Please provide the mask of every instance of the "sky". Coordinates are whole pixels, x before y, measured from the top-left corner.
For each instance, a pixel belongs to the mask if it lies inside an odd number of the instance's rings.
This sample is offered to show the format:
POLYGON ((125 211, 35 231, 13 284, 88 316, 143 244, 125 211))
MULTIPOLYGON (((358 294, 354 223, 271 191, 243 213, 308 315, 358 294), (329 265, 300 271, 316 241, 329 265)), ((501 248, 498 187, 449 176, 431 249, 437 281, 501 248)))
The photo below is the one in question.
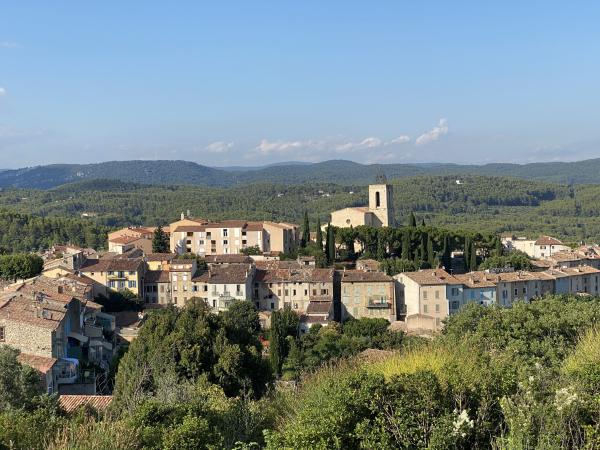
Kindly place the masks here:
POLYGON ((117 1, 24 1, 0 3, 0 169, 56 163, 80 163, 134 159, 180 159, 212 166, 254 166, 284 161, 315 161, 345 159, 365 163, 449 162, 464 163, 555 161, 600 157, 600 2, 530 1, 295 1, 117 1))

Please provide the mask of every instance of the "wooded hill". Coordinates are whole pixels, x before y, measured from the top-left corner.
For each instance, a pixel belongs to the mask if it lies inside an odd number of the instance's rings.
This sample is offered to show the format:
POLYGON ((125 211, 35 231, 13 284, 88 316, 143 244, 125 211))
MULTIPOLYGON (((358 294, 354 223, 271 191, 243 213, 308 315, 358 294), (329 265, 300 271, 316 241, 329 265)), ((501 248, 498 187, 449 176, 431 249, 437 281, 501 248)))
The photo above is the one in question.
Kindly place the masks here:
POLYGON ((137 183, 166 185, 230 186, 263 182, 283 184, 322 183, 331 183, 347 185, 372 183, 378 175, 386 175, 388 179, 392 179, 422 175, 459 175, 504 176, 565 184, 600 183, 600 158, 590 160, 564 163, 560 162, 517 164, 460 165, 456 164, 374 164, 366 165, 344 160, 333 160, 310 164, 286 163, 256 168, 213 168, 186 161, 115 161, 92 164, 61 164, 0 171, 0 187, 11 187, 47 189, 71 182, 94 179, 110 179, 137 183))

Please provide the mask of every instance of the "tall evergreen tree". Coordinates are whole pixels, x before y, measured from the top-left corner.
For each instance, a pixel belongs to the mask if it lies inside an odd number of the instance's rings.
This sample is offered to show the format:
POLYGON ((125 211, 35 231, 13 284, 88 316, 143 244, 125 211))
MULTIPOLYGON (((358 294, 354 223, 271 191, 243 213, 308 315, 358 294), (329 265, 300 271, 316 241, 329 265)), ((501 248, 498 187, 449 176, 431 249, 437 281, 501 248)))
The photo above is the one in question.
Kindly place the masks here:
POLYGON ((421 226, 423 227, 427 226, 426 225, 424 218, 422 218, 421 226))
POLYGON ((152 249, 153 253, 168 253, 170 245, 169 244, 169 239, 167 235, 164 231, 162 226, 158 226, 154 231, 152 243, 152 249))
POLYGON ((326 242, 326 254, 327 260, 329 265, 332 265, 335 261, 335 239, 332 226, 329 222, 327 227, 326 242))
POLYGON ((447 235, 444 235, 443 245, 443 249, 442 254, 441 263, 447 271, 451 269, 451 255, 448 237, 447 235))
POLYGON ((495 256, 502 256, 503 254, 503 246, 501 241, 499 237, 495 237, 494 248, 494 249, 495 256))
POLYGON ((411 245, 410 232, 407 230, 403 233, 402 238, 402 251, 401 255, 402 259, 409 260, 411 259, 411 245))
POLYGON ((472 240, 470 251, 469 250, 470 255, 469 270, 473 271, 477 270, 477 254, 475 246, 475 244, 472 240))
POLYGON ((464 267, 466 272, 470 272, 470 254, 469 254, 471 246, 471 242, 470 238, 467 236, 465 237, 463 253, 464 267))
POLYGON ((430 235, 428 235, 427 242, 427 253, 429 265, 433 268, 437 267, 436 266, 435 262, 436 256, 434 252, 433 241, 430 235))
POLYGON ((378 236, 377 251, 376 259, 379 261, 383 261, 386 257, 386 248, 385 243, 383 238, 380 233, 378 236))
POLYGON ((408 226, 411 227, 416 227, 416 218, 414 214, 414 212, 411 212, 409 217, 409 221, 408 226))
POLYGON ((316 243, 319 249, 323 250, 323 236, 321 226, 320 218, 317 218, 316 231, 316 243))
POLYGON ((306 210, 304 211, 303 228, 301 242, 301 247, 305 248, 310 241, 310 228, 308 214, 306 210))
POLYGON ((419 250, 420 266, 424 266, 425 263, 428 262, 427 249, 427 233, 422 233, 421 236, 421 240, 419 250))

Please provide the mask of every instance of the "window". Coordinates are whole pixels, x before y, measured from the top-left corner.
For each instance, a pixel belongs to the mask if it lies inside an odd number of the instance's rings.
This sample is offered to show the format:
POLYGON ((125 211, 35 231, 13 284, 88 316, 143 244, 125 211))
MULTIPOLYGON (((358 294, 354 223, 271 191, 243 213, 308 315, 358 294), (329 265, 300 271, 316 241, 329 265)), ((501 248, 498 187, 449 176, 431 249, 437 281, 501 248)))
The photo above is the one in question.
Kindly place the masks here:
POLYGON ((379 208, 380 206, 380 193, 378 192, 375 193, 375 198, 376 208, 379 208))
POLYGON ((223 245, 228 245, 228 240, 223 240, 223 245))
POLYGON ((128 287, 131 288, 136 288, 137 284, 136 281, 129 281, 128 283, 128 287))
POLYGON ((296 289, 293 289, 292 293, 293 291, 293 296, 296 296, 296 289))
POLYGON ((193 236, 193 232, 187 232, 187 234, 186 235, 190 237, 193 236))
POLYGON ((423 307, 423 313, 425 313, 425 315, 428 311, 428 307, 429 306, 425 305, 423 307))
POLYGON ((439 291, 435 291, 435 299, 439 299, 439 291))
POLYGON ((423 291, 423 300, 427 300, 427 291, 423 291))
POLYGON ((109 281, 109 287, 111 288, 115 288, 116 286, 116 282, 114 280, 110 280, 112 281, 109 281))
POLYGON ((452 304, 452 309, 458 309, 459 305, 459 302, 457 301, 453 301, 452 304))
POLYGON ((223 229, 223 236, 226 237, 228 236, 228 229, 223 229))
POLYGON ((136 272, 134 271, 129 271, 129 275, 135 275, 136 272))
POLYGON ((435 306, 435 312, 438 313, 440 312, 440 306, 441 305, 437 304, 435 306))
POLYGON ((274 310, 275 309, 275 305, 274 302, 271 302, 270 307, 271 310, 274 310))
POLYGON ((192 244, 192 240, 189 240, 189 238, 186 242, 187 245, 191 245, 192 244))
POLYGON ((517 296, 518 296, 518 290, 516 287, 514 290, 514 295, 517 296))
POLYGON ((5 342, 5 327, 0 327, 0 342, 5 342))

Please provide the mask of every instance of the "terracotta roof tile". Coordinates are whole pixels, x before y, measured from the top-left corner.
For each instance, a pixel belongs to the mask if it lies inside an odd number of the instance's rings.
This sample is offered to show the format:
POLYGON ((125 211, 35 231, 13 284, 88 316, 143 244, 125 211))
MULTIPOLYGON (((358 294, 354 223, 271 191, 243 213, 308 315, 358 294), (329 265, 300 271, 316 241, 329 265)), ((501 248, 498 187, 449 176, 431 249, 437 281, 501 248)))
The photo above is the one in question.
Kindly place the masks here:
POLYGON ((59 405, 67 412, 71 412, 83 406, 89 406, 97 410, 105 410, 112 402, 114 396, 85 395, 59 395, 59 405))

